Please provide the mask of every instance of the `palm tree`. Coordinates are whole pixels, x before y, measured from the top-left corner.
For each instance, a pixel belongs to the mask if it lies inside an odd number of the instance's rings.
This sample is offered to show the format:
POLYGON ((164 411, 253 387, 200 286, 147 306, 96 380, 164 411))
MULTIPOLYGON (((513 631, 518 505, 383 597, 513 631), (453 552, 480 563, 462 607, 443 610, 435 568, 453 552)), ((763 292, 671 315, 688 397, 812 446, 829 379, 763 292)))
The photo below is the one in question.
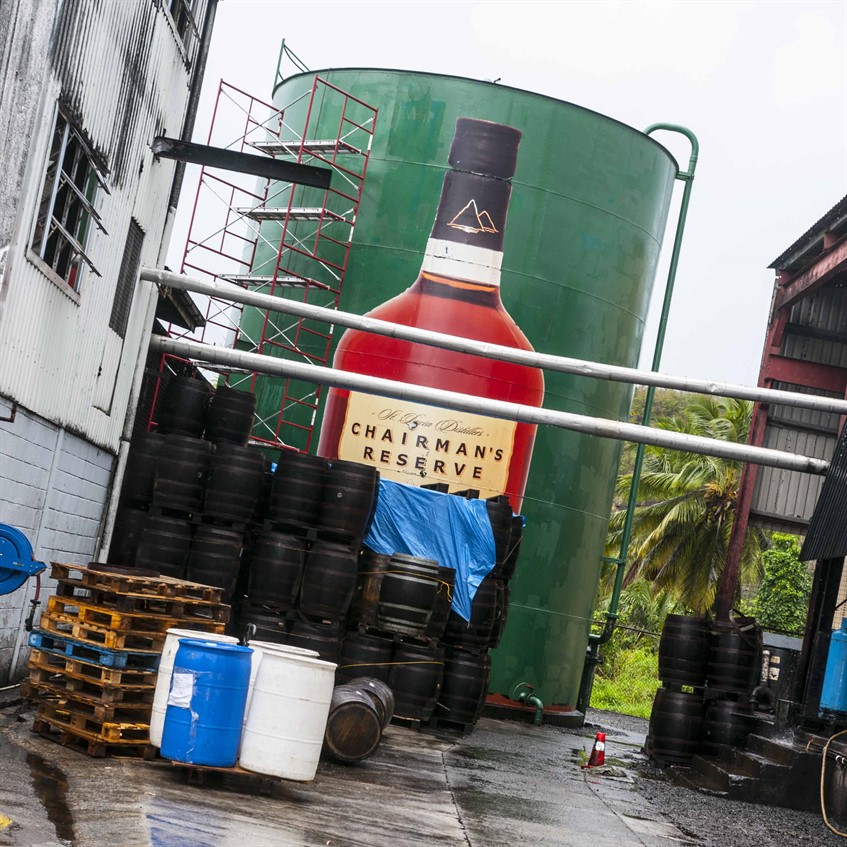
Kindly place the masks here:
MULTIPOLYGON (((713 603, 725 558, 734 516, 740 473, 740 464, 715 457, 686 453, 654 447, 646 447, 624 585, 643 579, 649 580, 657 590, 668 592, 682 604, 699 613, 707 611, 713 603)), ((685 409, 682 416, 658 419, 654 425, 661 429, 740 443, 745 441, 752 417, 752 404, 746 401, 710 398, 700 399, 685 409)), ((749 580, 757 575, 764 538, 759 530, 748 531, 742 556, 742 577, 749 580)), ((612 514, 607 541, 607 555, 618 555, 626 511, 620 510, 612 514)), ((632 480, 632 473, 618 477, 615 499, 627 497, 632 480)))

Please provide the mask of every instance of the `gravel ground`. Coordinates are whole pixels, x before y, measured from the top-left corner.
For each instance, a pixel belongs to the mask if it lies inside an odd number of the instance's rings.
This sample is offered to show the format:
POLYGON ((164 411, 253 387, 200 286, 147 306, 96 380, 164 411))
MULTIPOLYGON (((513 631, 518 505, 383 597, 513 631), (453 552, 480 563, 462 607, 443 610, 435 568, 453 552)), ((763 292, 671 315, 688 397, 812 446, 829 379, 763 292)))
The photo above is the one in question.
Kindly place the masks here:
MULTIPOLYGON (((676 826, 705 847, 844 847, 845 839, 827 830, 820 813, 804 812, 735 801, 674 785, 670 780, 667 771, 652 766, 643 754, 628 754, 625 758, 627 767, 633 772, 639 792, 658 808, 676 826)), ((608 729, 611 737, 620 732, 646 735, 648 720, 590 709, 586 722, 608 729)))

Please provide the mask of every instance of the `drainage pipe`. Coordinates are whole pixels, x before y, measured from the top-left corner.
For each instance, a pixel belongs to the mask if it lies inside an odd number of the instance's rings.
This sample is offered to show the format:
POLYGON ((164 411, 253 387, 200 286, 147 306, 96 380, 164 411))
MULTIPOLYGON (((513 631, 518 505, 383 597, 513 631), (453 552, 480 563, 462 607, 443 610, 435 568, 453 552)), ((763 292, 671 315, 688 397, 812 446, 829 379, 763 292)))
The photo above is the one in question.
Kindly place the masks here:
POLYGON ((252 291, 227 282, 210 282, 154 268, 143 268, 140 277, 165 287, 188 291, 227 301, 377 334, 492 359, 591 378, 680 390, 695 393, 734 398, 847 415, 847 400, 750 386, 677 376, 517 349, 389 322, 252 291))
POLYGON ((819 475, 825 474, 830 464, 824 460, 765 448, 726 442, 605 419, 511 403, 379 378, 341 370, 189 341, 153 336, 150 341, 150 350, 227 368, 285 377, 397 399, 414 401, 458 411, 472 412, 500 419, 553 426, 586 434, 680 450, 819 475))

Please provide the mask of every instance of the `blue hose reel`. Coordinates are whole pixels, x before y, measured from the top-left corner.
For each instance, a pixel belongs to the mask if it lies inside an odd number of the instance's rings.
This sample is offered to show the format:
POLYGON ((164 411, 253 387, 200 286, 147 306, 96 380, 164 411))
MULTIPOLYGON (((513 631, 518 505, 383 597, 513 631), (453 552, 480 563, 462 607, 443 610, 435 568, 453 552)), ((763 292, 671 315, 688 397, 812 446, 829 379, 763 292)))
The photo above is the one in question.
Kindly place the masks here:
POLYGON ((0 595, 9 594, 17 589, 30 577, 38 574, 45 570, 46 564, 34 560, 32 548, 28 540, 17 528, 4 524, 0 524, 0 595))

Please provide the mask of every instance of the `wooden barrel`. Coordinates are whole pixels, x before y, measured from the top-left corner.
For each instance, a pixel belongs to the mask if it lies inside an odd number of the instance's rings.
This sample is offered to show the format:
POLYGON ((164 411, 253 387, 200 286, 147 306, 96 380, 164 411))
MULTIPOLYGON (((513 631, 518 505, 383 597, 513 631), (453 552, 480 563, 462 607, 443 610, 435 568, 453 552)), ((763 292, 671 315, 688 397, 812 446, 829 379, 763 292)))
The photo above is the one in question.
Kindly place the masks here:
POLYGON ((138 547, 146 529, 150 515, 147 511, 120 506, 117 512, 107 560, 110 563, 127 567, 135 566, 138 547))
POLYGON ((754 717, 749 704, 722 699, 708 701, 705 712, 702 746, 705 753, 718 756, 721 744, 737 748, 743 748, 753 725, 754 717))
POLYGON ((323 661, 338 663, 342 637, 341 627, 335 624, 311 622, 293 613, 288 621, 288 636, 287 641, 289 645, 316 651, 323 661))
POLYGON ((382 580, 378 608, 377 625, 386 631, 413 636, 425 637, 428 624, 434 608, 438 591, 438 561, 404 554, 394 553, 390 558, 382 580))
POLYGON ((479 654, 471 653, 455 647, 447 647, 445 655, 443 682, 433 717, 441 721, 466 725, 475 724, 481 714, 488 691, 491 666, 491 658, 485 653, 479 654))
POLYGON ((486 500, 486 507, 495 543, 495 566, 493 571, 496 576, 500 576, 508 556, 512 531, 512 521, 513 513, 508 497, 501 496, 486 500))
POLYGON ((710 625, 710 645, 707 672, 707 682, 709 687, 719 691, 744 695, 751 693, 759 678, 761 663, 761 633, 752 618, 744 618, 741 623, 716 621, 710 625))
POLYGON ((301 582, 305 557, 305 542, 298 537, 266 529, 258 538, 251 549, 249 558, 247 592, 251 601, 284 613, 294 608, 301 582))
POLYGON ((323 751, 338 761, 348 763, 362 761, 374 753, 381 741, 383 726, 375 705, 369 696, 354 686, 342 685, 334 689, 328 715, 323 744, 323 751))
POLYGON ((401 642, 396 645, 389 681, 389 685, 395 696, 395 718, 414 720, 427 721, 432 717, 440 690, 444 664, 444 649, 438 645, 434 647, 417 645, 401 642))
POLYGON ((189 552, 187 564, 187 580, 223 589, 223 600, 226 604, 231 602, 239 572, 243 542, 243 532, 210 525, 201 525, 196 528, 189 552))
POLYGON ((470 620, 466 621, 455 610, 451 610, 444 636, 444 642, 478 652, 486 648, 492 636, 498 601, 498 594, 502 586, 502 582, 489 574, 480 584, 472 601, 470 620))
POLYGON ((346 538, 354 539, 365 535, 375 508, 378 490, 379 474, 374 467, 351 462, 332 459, 325 474, 318 519, 318 525, 321 529, 346 538))
POLYGON ((381 719, 383 730, 387 727, 393 717, 395 706, 395 699, 391 688, 381 679, 370 677, 363 677, 350 684, 370 697, 381 719))
POLYGON ((134 436, 130 444, 121 492, 121 501, 127 505, 146 507, 152 502, 154 493, 155 475, 159 455, 164 442, 164 437, 154 432, 146 432, 134 436))
POLYGON ((320 507, 326 463, 322 458, 292 451, 281 451, 274 474, 268 510, 269 519, 276 523, 298 527, 313 527, 317 525, 320 507))
POLYGON ((251 639, 267 642, 286 644, 288 640, 285 616, 274 609, 266 606, 254 604, 245 599, 237 606, 235 621, 231 626, 232 634, 240 638, 247 636, 251 639), (251 625, 254 629, 248 630, 251 625))
POLYGON ((703 618, 672 614, 667 616, 663 627, 658 650, 658 676, 664 683, 701 687, 705 685, 710 643, 709 626, 703 618))
POLYGON ((509 543, 509 551, 503 564, 499 569, 499 577, 508 581, 514 576, 518 562, 523 531, 524 518, 520 515, 514 515, 512 518, 512 525, 509 543))
POLYGON ((252 519, 260 493, 263 480, 265 460, 261 452, 252 448, 223 442, 217 446, 210 460, 208 477, 205 487, 203 511, 206 515, 228 521, 246 523, 252 519))
POLYGON ((155 415, 158 431, 163 434, 178 434, 199 437, 203 434, 206 412, 211 392, 211 385, 204 380, 185 376, 174 376, 168 382, 157 401, 155 415))
POLYGON ((205 437, 213 443, 229 442, 245 446, 251 433, 256 405, 256 397, 251 392, 238 390, 222 384, 214 392, 209 403, 205 419, 205 437))
POLYGON ((155 505, 187 513, 198 513, 202 510, 203 495, 208 474, 212 448, 212 443, 202 439, 179 435, 166 435, 160 451, 156 471, 153 501, 155 505))
POLYGON ((350 607, 358 576, 358 555, 344 545, 326 541, 315 541, 306 558, 302 582, 299 607, 303 614, 311 617, 335 621, 344 619, 350 607))
POLYGON ((378 617, 378 611, 382 580, 390 562, 390 556, 378 553, 365 546, 359 558, 357 584, 350 610, 350 620, 353 625, 376 626, 378 617))
POLYGON ((135 563, 136 567, 183 580, 186 575, 186 566, 192 535, 192 526, 190 522, 181 518, 152 515, 148 521, 137 550, 135 563))
POLYGON ((493 649, 498 646, 505 630, 510 596, 510 590, 508 584, 503 580, 497 580, 498 588, 494 620, 491 635, 488 644, 488 649, 493 649))
POLYGON ((647 744, 649 755, 662 765, 673 764, 688 764, 700 748, 703 734, 703 701, 701 695, 679 692, 664 688, 659 688, 656 693, 650 719, 647 744))
POLYGON ((440 640, 443 638, 452 607, 453 594, 455 583, 455 568, 439 565, 437 577, 438 581, 438 590, 433 610, 426 632, 426 639, 440 640))
POLYGON ((384 682, 388 682, 394 646, 394 640, 349 630, 345 636, 342 644, 336 672, 336 680, 340 683, 347 683, 359 678, 376 678, 384 682))

